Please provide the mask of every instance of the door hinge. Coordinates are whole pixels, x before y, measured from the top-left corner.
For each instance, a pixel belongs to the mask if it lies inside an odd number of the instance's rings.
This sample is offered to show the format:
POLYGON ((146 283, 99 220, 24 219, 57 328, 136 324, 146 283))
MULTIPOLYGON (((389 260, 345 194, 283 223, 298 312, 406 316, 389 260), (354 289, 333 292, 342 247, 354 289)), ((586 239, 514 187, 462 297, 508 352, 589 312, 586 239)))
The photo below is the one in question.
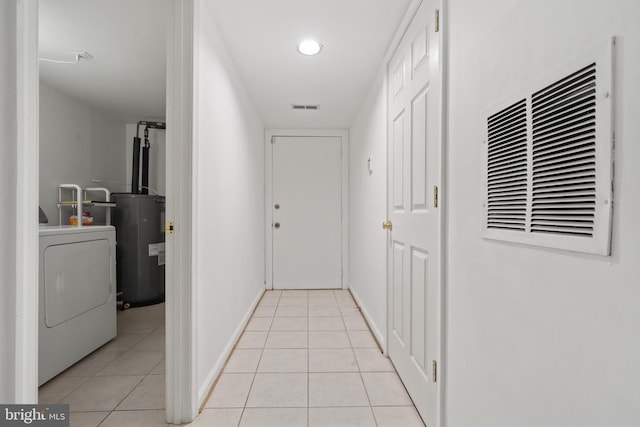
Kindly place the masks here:
POLYGON ((440 26, 440 18, 439 11, 437 8, 435 11, 435 32, 439 32, 440 26))
POLYGON ((165 233, 169 235, 175 234, 174 233, 174 222, 172 221, 167 221, 165 225, 165 233))
POLYGON ((434 359, 432 362, 432 374, 434 384, 436 381, 437 383, 437 363, 434 359))
POLYGON ((435 186, 433 188, 433 204, 434 208, 437 208, 438 206, 438 188, 439 187, 435 186))

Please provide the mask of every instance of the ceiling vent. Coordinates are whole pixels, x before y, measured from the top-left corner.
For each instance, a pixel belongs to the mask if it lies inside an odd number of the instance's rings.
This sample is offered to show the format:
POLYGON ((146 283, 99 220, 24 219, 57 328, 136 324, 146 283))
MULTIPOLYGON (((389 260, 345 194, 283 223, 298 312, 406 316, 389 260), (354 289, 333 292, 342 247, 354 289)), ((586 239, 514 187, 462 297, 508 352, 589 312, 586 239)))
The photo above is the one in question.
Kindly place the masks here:
POLYGON ((613 201, 613 121, 612 112, 613 40, 607 46, 561 69, 538 84, 529 86, 487 112, 484 156, 484 238, 604 255, 610 255, 611 222, 613 201))
POLYGON ((321 107, 318 105, 312 105, 296 104, 292 104, 292 109, 295 110, 317 110, 321 107))

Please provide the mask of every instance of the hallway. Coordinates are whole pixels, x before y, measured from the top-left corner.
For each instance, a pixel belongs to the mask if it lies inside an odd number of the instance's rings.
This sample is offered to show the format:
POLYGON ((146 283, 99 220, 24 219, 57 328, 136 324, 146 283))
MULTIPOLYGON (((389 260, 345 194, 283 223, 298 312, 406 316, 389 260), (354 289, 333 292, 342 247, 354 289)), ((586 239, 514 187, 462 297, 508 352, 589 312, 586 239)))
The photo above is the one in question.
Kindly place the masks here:
POLYGON ((389 360, 381 354, 360 312, 348 290, 266 291, 202 412, 199 417, 191 426, 279 426, 335 427, 340 426, 417 427, 423 425, 412 403, 389 360))
MULTIPOLYGON (((0 247, 0 403, 37 403, 39 348, 38 334, 44 306, 36 205, 58 216, 55 185, 75 181, 82 187, 111 182, 110 192, 129 191, 127 125, 143 120, 166 122, 166 163, 165 261, 168 308, 143 331, 134 311, 119 313, 118 337, 40 389, 41 402, 70 403, 71 426, 161 426, 192 422, 193 426, 286 425, 423 425, 388 359, 382 356, 353 300, 357 301, 375 337, 381 337, 425 423, 432 427, 638 426, 640 366, 640 235, 638 228, 640 169, 633 164, 640 156, 640 96, 640 28, 632 17, 640 15, 640 1, 558 1, 551 10, 544 1, 482 2, 467 0, 240 1, 216 0, 48 0, 56 14, 66 19, 56 32, 62 44, 45 53, 49 37, 40 27, 39 0, 0 1, 0 50, 7 66, 0 78, 3 196, 0 219, 10 227, 0 247), (342 153, 342 280, 339 291, 265 292, 274 279, 273 230, 284 231, 290 223, 280 217, 290 207, 272 196, 274 136, 321 136, 326 131, 344 132, 348 139, 342 153), (40 62, 81 94, 89 109, 70 102, 42 102, 40 62), (419 221, 425 231, 407 231, 412 212, 439 215, 438 225, 419 221), (162 81, 144 95, 128 88, 129 77, 162 81), (128 111, 151 93, 158 95, 160 110, 128 111), (297 48, 310 37, 322 47, 317 55, 307 55, 297 48), (167 29, 167 36, 153 36, 127 20, 167 29), (409 323, 413 314, 417 325, 433 325, 436 333, 416 334, 409 323), (96 95, 110 77, 116 81, 101 104, 96 95), (429 234, 433 249, 403 238, 429 234), (436 138, 436 151, 410 141, 436 138), (44 144, 54 135, 75 149, 44 144), (159 11, 162 3, 167 11, 152 21, 143 8, 159 11), (40 113, 41 108, 71 118, 64 122, 40 113), (438 80, 412 79, 432 69, 438 80), (414 384, 429 381, 428 399, 414 384), (39 167, 46 164, 58 177, 51 180, 39 167), (157 60, 148 75, 134 71, 157 60), (398 357, 396 336, 409 352, 398 357), (121 96, 126 107, 105 108, 121 96), (426 345, 405 345, 417 334, 426 345), (40 60, 58 58, 68 57, 69 65, 40 60), (169 343, 164 369, 163 334, 169 343), (402 368, 421 366, 419 375, 402 368), (421 166, 436 158, 436 168, 421 166), (159 45, 165 53, 150 54, 159 45)), ((324 221, 309 223, 322 231, 324 221)))

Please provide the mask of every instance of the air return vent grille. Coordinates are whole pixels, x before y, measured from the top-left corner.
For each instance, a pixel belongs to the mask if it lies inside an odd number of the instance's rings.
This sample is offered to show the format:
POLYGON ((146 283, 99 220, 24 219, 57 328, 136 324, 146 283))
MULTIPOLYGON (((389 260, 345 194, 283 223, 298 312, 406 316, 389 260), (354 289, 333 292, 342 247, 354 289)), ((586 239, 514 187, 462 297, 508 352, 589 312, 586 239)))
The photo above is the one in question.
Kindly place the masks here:
POLYGON ((296 104, 292 104, 292 109, 297 110, 317 110, 321 107, 318 105, 312 105, 296 104))
POLYGON ((488 142, 487 185, 488 200, 487 225, 490 228, 519 230, 524 231, 525 227, 527 208, 527 154, 526 101, 523 100, 495 114, 488 119, 488 142))
POLYGON ((612 159, 613 143, 612 110, 613 41, 587 58, 565 67, 542 84, 529 87, 498 107, 487 111, 485 150, 485 212, 484 237, 494 239, 606 255, 610 253, 610 235, 613 198, 613 172, 612 159))
POLYGON ((595 216, 596 192, 596 77, 595 63, 563 79, 533 95, 532 100, 533 174, 531 232, 558 233, 593 236, 595 216))

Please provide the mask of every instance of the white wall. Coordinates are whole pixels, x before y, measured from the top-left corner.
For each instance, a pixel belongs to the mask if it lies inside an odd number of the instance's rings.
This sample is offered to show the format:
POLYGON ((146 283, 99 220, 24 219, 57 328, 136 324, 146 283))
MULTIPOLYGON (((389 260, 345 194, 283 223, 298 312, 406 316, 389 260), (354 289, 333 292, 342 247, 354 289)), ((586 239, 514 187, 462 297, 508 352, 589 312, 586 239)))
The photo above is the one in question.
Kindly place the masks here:
POLYGON ((387 167, 386 122, 386 67, 383 66, 372 83, 371 88, 350 128, 349 169, 349 237, 350 287, 378 340, 383 344, 386 337, 386 254, 387 232, 380 226, 386 219, 386 173, 387 167), (369 174, 367 162, 370 157, 373 173, 369 174))
POLYGON ((16 223, 17 154, 16 77, 16 2, 1 1, 0 6, 0 75, 0 192, 2 199, 0 206, 0 223, 5 225, 2 239, 0 239, 0 294, 0 347, 0 402, 10 403, 15 401, 14 384, 15 361, 14 352, 15 348, 16 304, 16 238, 15 227, 10 225, 16 223))
MULTIPOLYGON (((162 130, 149 129, 149 139, 151 147, 149 157, 149 194, 157 194, 166 195, 166 131, 162 130)), ((130 188, 132 172, 133 139, 136 135, 137 123, 131 123, 126 125, 125 150, 124 181, 126 185, 127 192, 131 191, 130 188)), ((142 186, 142 149, 140 152, 140 170, 139 185, 142 186)), ((139 133, 141 140, 141 147, 144 147, 144 126, 141 126, 139 133)))
MULTIPOLYGON (((81 101, 41 81, 40 86, 40 205, 48 217, 50 224, 58 224, 58 210, 56 206, 58 195, 58 185, 62 183, 78 184, 84 187, 105 187, 113 191, 129 191, 122 185, 103 182, 93 184, 92 179, 121 182, 125 174, 125 154, 124 150, 125 124, 81 101)), ((97 222, 105 212, 100 208, 93 208, 92 212, 97 222)), ((63 218, 63 223, 68 223, 69 210, 63 218)))
POLYGON ((448 172, 449 223, 448 232, 448 342, 446 407, 449 427, 574 426, 637 426, 640 421, 640 364, 640 233, 637 224, 639 214, 640 160, 640 27, 637 23, 640 3, 634 0, 613 2, 565 0, 559 2, 450 0, 448 21, 450 49, 448 172), (588 46, 601 42, 613 35, 618 36, 615 104, 616 152, 616 191, 612 257, 600 257, 487 241, 481 238, 482 207, 481 176, 483 110, 537 76, 541 77, 588 46))
POLYGON ((233 63, 224 47, 215 26, 209 0, 197 0, 196 4, 195 59, 194 94, 195 98, 194 163, 194 279, 197 316, 197 373, 200 400, 204 398, 212 382, 220 370, 254 303, 264 288, 264 168, 263 125, 248 97, 233 63))

